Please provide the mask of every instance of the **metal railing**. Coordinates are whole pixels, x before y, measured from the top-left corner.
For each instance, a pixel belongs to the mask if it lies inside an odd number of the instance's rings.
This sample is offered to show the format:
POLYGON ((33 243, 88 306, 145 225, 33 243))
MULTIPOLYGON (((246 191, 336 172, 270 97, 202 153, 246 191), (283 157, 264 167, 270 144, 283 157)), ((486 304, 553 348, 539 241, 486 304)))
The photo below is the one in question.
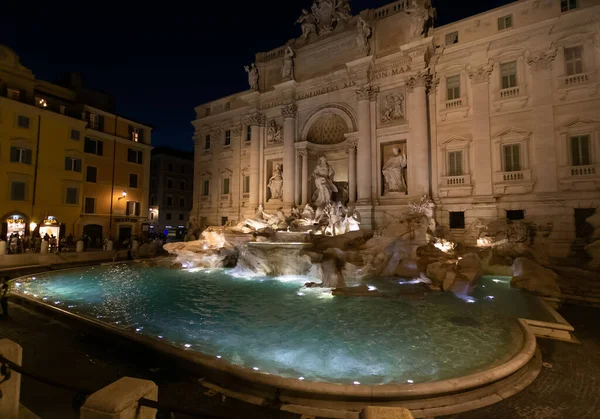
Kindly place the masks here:
MULTIPOLYGON (((49 386, 75 393, 72 399, 72 406, 75 411, 80 410, 89 396, 98 391, 90 388, 77 387, 69 384, 61 383, 50 378, 40 376, 30 372, 6 358, 0 354, 0 374, 5 380, 9 380, 13 371, 27 377, 49 386)), ((157 417, 174 419, 176 414, 202 419, 219 419, 223 417, 210 415, 180 406, 175 406, 161 403, 157 401, 142 398, 137 401, 139 405, 157 410, 157 417)), ((3 382, 2 377, 0 377, 0 382, 3 382)))

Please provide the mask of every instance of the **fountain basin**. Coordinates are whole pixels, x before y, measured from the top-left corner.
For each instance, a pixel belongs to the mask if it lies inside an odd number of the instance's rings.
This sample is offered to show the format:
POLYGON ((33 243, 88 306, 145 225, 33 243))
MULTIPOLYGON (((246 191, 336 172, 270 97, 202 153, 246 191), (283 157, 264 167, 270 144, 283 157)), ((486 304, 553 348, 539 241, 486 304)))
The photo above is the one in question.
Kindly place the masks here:
POLYGON ((532 375, 528 367, 534 360, 535 338, 524 322, 499 316, 486 302, 471 304, 448 294, 438 294, 421 301, 407 301, 395 298, 333 297, 322 290, 309 290, 301 287, 308 277, 259 278, 249 279, 236 277, 235 272, 222 270, 179 271, 141 267, 134 264, 71 270, 38 276, 35 280, 24 278, 14 290, 16 295, 109 331, 129 338, 198 366, 210 380, 242 392, 291 404, 354 410, 366 404, 410 403, 413 409, 424 408, 426 399, 437 398, 441 400, 451 394, 483 390, 502 380, 514 380, 532 375))

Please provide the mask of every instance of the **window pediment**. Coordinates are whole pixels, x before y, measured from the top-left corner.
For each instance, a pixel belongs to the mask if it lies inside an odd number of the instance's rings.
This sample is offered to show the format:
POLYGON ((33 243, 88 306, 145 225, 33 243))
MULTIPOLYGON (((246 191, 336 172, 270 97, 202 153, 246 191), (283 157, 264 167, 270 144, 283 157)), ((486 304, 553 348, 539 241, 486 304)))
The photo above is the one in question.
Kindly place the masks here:
POLYGON ((498 133, 494 137, 494 141, 501 143, 512 141, 520 141, 528 139, 531 135, 532 131, 514 127, 512 127, 498 133))
POLYGON ((231 177, 233 173, 230 169, 226 168, 224 169, 223 169, 219 172, 221 176, 221 177, 226 178, 231 177))
POLYGON ((559 132, 562 134, 572 133, 576 132, 583 131, 597 130, 600 125, 600 121, 584 118, 576 118, 566 124, 560 128, 559 132))
POLYGON ((469 146, 472 141, 470 135, 464 136, 454 135, 444 140, 441 144, 446 148, 458 148, 465 147, 469 146))
POLYGON ((212 177, 212 174, 211 173, 207 171, 202 171, 204 172, 200 173, 200 177, 203 178, 207 178, 212 177))
POLYGON ((241 171, 244 175, 248 174, 250 167, 251 166, 247 165, 243 167, 241 171))
POLYGON ((501 61, 505 61, 517 58, 525 55, 525 49, 518 47, 510 47, 500 51, 496 54, 490 59, 493 63, 497 63, 501 61))

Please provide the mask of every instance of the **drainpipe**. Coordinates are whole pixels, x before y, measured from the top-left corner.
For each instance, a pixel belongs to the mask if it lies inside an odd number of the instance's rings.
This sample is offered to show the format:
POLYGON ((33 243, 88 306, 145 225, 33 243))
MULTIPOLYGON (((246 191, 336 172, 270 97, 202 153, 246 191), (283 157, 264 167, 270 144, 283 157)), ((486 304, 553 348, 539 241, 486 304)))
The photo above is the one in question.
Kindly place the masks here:
POLYGON ((116 137, 117 123, 118 115, 115 118, 114 130, 114 134, 115 138, 113 139, 114 143, 113 150, 112 178, 111 187, 110 207, 109 230, 109 236, 113 237, 112 236, 112 227, 113 209, 114 193, 115 171, 116 149, 116 137))
POLYGON ((39 151, 40 147, 40 143, 41 121, 41 113, 38 117, 38 124, 37 141, 35 161, 34 171, 33 190, 32 202, 31 217, 34 218, 34 211, 36 196, 37 177, 38 173, 39 151))

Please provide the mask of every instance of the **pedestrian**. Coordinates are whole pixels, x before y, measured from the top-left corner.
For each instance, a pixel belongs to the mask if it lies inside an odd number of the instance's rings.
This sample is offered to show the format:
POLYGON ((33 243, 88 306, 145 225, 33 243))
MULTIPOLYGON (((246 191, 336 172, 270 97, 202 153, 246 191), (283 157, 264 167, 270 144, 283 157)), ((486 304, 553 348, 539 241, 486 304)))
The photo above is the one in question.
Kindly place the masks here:
POLYGON ((1 316, 9 318, 8 309, 8 293, 9 289, 8 284, 9 276, 3 276, 0 280, 0 307, 2 308, 2 312, 1 316))

